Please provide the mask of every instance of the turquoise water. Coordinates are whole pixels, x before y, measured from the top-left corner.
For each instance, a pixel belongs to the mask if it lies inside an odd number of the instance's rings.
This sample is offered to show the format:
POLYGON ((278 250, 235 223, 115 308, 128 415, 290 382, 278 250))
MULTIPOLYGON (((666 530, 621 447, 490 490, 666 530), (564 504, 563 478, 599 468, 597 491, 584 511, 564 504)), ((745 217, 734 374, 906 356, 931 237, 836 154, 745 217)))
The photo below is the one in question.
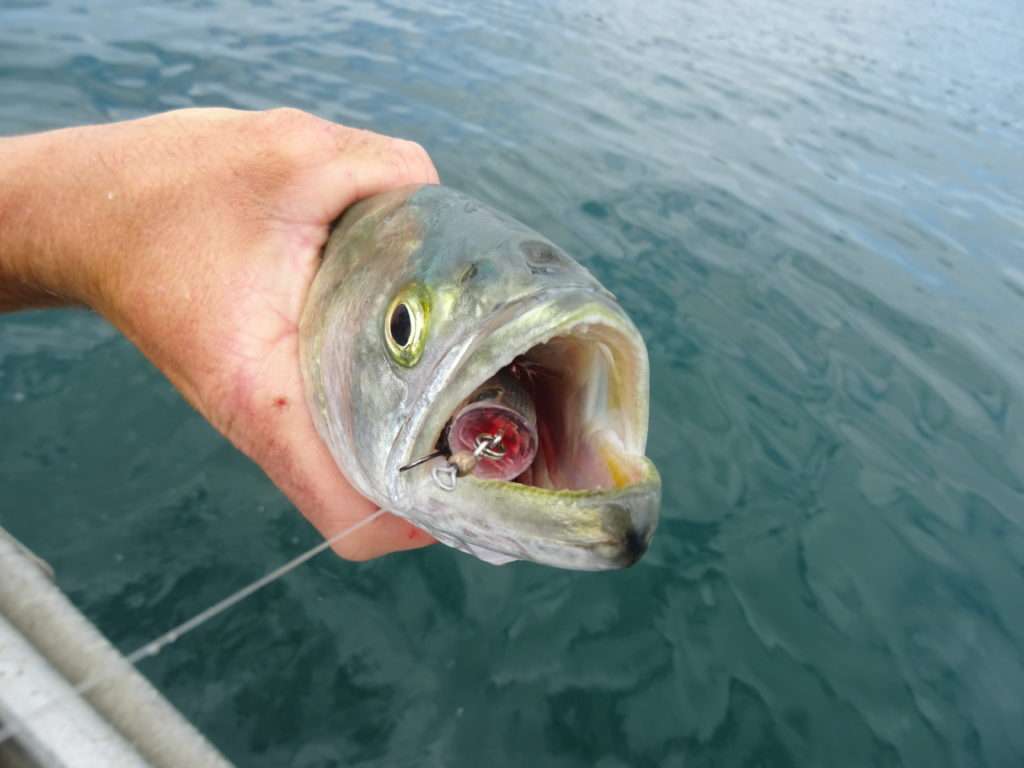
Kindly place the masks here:
MULTIPOLYGON (((1024 8, 1006 2, 761 0, 732 4, 434 3, 415 8, 374 0, 346 4, 203 1, 142 6, 9 1, 0 5, 0 134, 125 118, 186 105, 298 106, 336 120, 418 140, 429 149, 445 181, 517 216, 565 247, 613 289, 649 340, 653 382, 651 451, 665 478, 664 518, 647 558, 626 573, 576 574, 522 564, 493 568, 441 547, 357 566, 322 556, 141 665, 144 672, 239 766, 1008 766, 1024 764, 1024 107, 1024 8)), ((314 543, 317 537, 259 471, 208 428, 125 340, 89 313, 68 310, 0 318, 0 523, 55 565, 61 586, 121 649, 131 650, 314 543)))

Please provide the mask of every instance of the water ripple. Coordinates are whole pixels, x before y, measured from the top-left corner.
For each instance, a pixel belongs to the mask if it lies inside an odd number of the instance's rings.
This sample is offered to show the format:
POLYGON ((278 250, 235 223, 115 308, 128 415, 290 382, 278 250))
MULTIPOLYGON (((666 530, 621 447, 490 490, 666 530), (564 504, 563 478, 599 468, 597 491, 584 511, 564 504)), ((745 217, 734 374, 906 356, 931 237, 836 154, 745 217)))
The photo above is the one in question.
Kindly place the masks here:
MULTIPOLYGON (((1013 765, 1024 761, 1024 602, 1024 438, 1024 247, 1022 9, 1011 3, 742 0, 735 4, 441 3, 420 5, 374 0, 319 6, 216 0, 135 7, 104 3, 8 2, 0 11, 0 132, 13 133, 212 104, 254 109, 285 104, 420 141, 431 151, 444 179, 528 222, 575 254, 612 289, 648 338, 653 391, 650 451, 664 476, 665 514, 650 554, 625 574, 578 575, 527 567, 491 568, 441 548, 359 566, 319 559, 149 662, 145 672, 240 766, 412 765, 1013 765)), ((127 343, 92 315, 73 312, 18 315, 0 323, 0 417, 1 523, 49 559, 77 603, 123 648, 133 648, 299 550, 316 538, 259 471, 216 436, 127 343)))

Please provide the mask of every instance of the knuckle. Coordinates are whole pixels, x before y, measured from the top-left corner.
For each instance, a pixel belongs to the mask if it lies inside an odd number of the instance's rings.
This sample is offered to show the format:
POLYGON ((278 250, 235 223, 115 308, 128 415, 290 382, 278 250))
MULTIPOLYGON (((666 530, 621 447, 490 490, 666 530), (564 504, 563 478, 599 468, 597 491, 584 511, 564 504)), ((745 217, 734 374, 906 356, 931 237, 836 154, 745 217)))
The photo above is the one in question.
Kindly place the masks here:
POLYGON ((427 155, 426 150, 418 143, 412 140, 400 139, 396 139, 395 142, 399 151, 408 158, 421 160, 426 159, 427 155))
POLYGON ((417 142, 401 139, 394 139, 391 144, 390 155, 397 171, 403 178, 419 180, 425 180, 431 177, 433 169, 433 165, 426 150, 417 142))
POLYGON ((325 134, 326 121, 305 111, 288 107, 269 110, 260 114, 262 134, 268 145, 283 164, 287 166, 303 163, 309 159, 311 151, 315 151, 320 145, 320 140, 325 134))
POLYGON ((318 120, 314 115, 293 107, 279 107, 259 113, 266 126, 270 130, 277 130, 300 129, 311 122, 318 120))

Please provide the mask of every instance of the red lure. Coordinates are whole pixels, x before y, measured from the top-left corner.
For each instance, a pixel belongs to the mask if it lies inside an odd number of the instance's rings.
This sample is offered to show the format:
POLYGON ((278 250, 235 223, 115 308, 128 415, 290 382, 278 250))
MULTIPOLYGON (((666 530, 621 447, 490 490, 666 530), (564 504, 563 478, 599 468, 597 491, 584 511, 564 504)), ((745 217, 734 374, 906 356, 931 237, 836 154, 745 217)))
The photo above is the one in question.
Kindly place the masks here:
POLYGON ((497 374, 482 385, 466 400, 453 417, 448 434, 449 449, 453 452, 477 452, 478 458, 472 473, 480 478, 507 480, 515 479, 530 467, 537 453, 538 439, 535 408, 530 395, 516 377, 504 371, 497 374), (489 443, 490 447, 480 451, 481 444, 489 443), (501 440, 493 441, 499 434, 501 440))

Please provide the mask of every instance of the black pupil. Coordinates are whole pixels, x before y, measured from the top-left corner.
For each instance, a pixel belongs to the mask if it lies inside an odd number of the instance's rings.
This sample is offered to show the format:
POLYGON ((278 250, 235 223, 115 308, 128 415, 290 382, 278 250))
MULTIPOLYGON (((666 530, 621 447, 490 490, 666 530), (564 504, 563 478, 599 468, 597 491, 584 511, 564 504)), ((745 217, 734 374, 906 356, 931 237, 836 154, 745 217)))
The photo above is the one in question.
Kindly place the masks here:
POLYGON ((404 303, 397 306, 391 316, 390 321, 390 334, 394 342, 400 347, 404 347, 409 343, 412 327, 411 317, 407 306, 404 303))

